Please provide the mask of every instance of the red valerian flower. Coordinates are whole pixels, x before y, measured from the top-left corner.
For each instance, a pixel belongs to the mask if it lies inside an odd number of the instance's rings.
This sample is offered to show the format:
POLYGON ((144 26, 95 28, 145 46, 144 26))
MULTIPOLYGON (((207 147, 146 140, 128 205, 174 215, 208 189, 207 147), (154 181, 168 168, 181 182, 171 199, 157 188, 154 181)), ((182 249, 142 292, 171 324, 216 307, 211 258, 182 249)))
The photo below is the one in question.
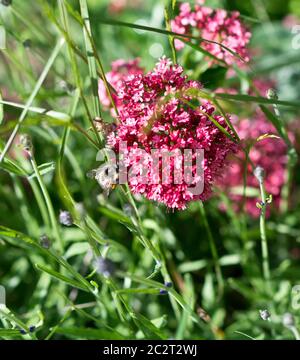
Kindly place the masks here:
POLYGON ((212 122, 212 118, 228 132, 232 134, 224 118, 216 113, 213 105, 207 100, 197 99, 197 104, 189 91, 199 91, 201 84, 195 81, 190 81, 183 74, 183 67, 173 64, 169 59, 162 58, 153 70, 144 75, 138 74, 127 77, 120 86, 117 102, 119 113, 119 124, 116 130, 108 136, 108 144, 120 155, 120 144, 126 142, 127 148, 124 158, 127 168, 138 168, 141 164, 145 169, 148 182, 138 181, 136 177, 128 179, 129 186, 133 193, 143 195, 147 198, 165 204, 168 208, 177 209, 184 209, 190 201, 208 199, 212 192, 212 185, 222 174, 226 165, 226 159, 227 155, 237 150, 237 145, 212 122), (179 183, 174 182, 174 173, 180 166, 179 158, 175 156, 167 167, 154 179, 151 171, 153 164, 152 149, 168 152, 181 151, 182 155, 185 149, 197 150, 204 149, 204 158, 201 164, 204 174, 199 174, 193 162, 190 179, 185 178, 179 183), (196 194, 189 189, 201 182, 205 185, 202 192, 196 194), (168 173, 166 182, 162 181, 164 171, 168 173), (143 155, 142 165, 140 161, 143 155))
MULTIPOLYGON (((241 139, 249 143, 251 142, 255 145, 250 150, 249 158, 255 166, 259 166, 264 169, 265 174, 264 179, 265 188, 267 193, 272 195, 273 199, 272 205, 275 209, 279 209, 281 201, 282 189, 286 181, 287 153, 287 147, 285 143, 281 138, 273 137, 264 137, 264 135, 274 135, 278 136, 276 130, 261 111, 257 111, 254 117, 250 119, 242 119, 235 127, 241 139)), ((227 172, 220 182, 222 188, 226 189, 229 196, 233 201, 235 210, 240 211, 243 203, 242 191, 237 190, 242 189, 244 184, 244 176, 246 159, 244 152, 240 152, 232 159, 230 167, 228 167, 227 172)), ((248 162, 246 187, 248 188, 248 195, 245 204, 245 211, 252 217, 259 217, 260 211, 256 205, 260 197, 259 192, 259 183, 254 174, 252 166, 248 162)))
MULTIPOLYGON (((246 47, 250 40, 251 34, 246 28, 241 21, 239 11, 229 12, 222 9, 213 9, 202 5, 205 1, 199 1, 192 10, 190 3, 181 3, 179 15, 174 18, 171 23, 172 31, 181 34, 198 36, 204 39, 220 43, 236 53, 245 61, 249 61, 249 55, 246 47)), ((206 50, 218 58, 225 61, 229 65, 239 61, 234 55, 224 48, 217 44, 203 41, 200 45, 206 50)), ((175 43, 176 50, 180 50, 184 47, 184 43, 176 38, 175 43)))
MULTIPOLYGON (((139 65, 140 58, 135 59, 130 61, 126 61, 122 59, 117 60, 112 63, 112 67, 111 71, 106 74, 106 78, 109 84, 118 92, 124 80, 126 80, 129 76, 138 74, 142 74, 144 70, 139 65)), ((110 99, 108 95, 103 81, 100 78, 98 86, 98 92, 100 101, 106 109, 110 108, 113 115, 114 114, 114 110, 111 103, 110 99)), ((113 100, 118 108, 120 108, 121 103, 118 99, 118 97, 116 94, 112 93, 113 100)))
MULTIPOLYGON (((241 140, 246 143, 251 144, 251 148, 249 157, 254 167, 260 167, 264 169, 264 183, 266 192, 273 197, 272 208, 279 210, 281 204, 283 187, 286 182, 288 157, 287 156, 287 146, 283 139, 279 138, 277 131, 273 125, 261 110, 257 109, 252 117, 240 120, 234 119, 234 126, 241 140)), ((239 212, 244 204, 242 192, 243 193, 245 169, 246 160, 244 152, 240 151, 230 159, 230 166, 227 168, 224 176, 219 183, 220 187, 225 190, 228 195, 233 202, 235 211, 239 212)), ((259 187, 259 183, 253 172, 253 168, 248 161, 246 177, 247 179, 246 185, 248 190, 245 205, 245 210, 250 216, 255 218, 260 215, 260 211, 256 205, 260 197, 259 187)), ((275 86, 274 81, 267 79, 254 79, 253 84, 261 96, 266 96, 270 89, 275 86)), ((226 89, 226 93, 236 93, 236 89, 226 89)), ((293 133, 289 133, 290 140, 294 142, 293 133)), ((251 90, 248 94, 256 96, 255 92, 251 90)), ((267 209, 267 215, 270 216, 270 206, 267 209)), ((224 89, 220 89, 216 92, 224 92, 224 89)))

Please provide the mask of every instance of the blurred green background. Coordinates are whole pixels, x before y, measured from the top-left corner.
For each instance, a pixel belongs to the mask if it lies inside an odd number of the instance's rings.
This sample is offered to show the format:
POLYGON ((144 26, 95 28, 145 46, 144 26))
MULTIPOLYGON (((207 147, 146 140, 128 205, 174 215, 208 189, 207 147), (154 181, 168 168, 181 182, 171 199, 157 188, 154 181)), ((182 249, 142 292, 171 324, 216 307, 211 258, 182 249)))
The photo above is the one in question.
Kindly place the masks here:
MULTIPOLYGON (((76 272, 98 284, 96 300, 91 292, 75 291, 61 279, 37 268, 37 263, 52 269, 64 276, 75 278, 66 269, 62 269, 49 255, 24 242, 24 236, 0 228, 0 282, 7 290, 7 307, 28 326, 37 325, 37 338, 44 338, 50 333, 52 338, 108 338, 121 335, 132 338, 212 338, 245 339, 249 336, 261 339, 276 339, 293 338, 293 333, 281 325, 281 316, 287 312, 292 312, 299 323, 299 309, 292 306, 293 287, 300 283, 300 243, 299 169, 295 173, 293 209, 284 214, 274 214, 268 221, 268 236, 274 292, 272 300, 266 293, 261 271, 261 261, 259 220, 220 210, 221 196, 215 195, 205 206, 212 235, 216 243, 224 278, 226 282, 224 293, 219 297, 207 232, 198 204, 194 203, 185 211, 172 213, 163 208, 138 197, 137 203, 144 235, 158 247, 163 255, 175 289, 198 317, 200 324, 171 297, 159 295, 159 289, 150 286, 146 280, 156 266, 149 251, 143 247, 131 218, 123 210, 127 201, 120 189, 114 190, 106 201, 96 182, 85 174, 97 166, 95 149, 78 129, 72 126, 63 161, 63 177, 74 200, 83 207, 94 223, 89 225, 98 236, 99 247, 114 262, 119 270, 128 275, 114 280, 118 289, 141 289, 123 294, 127 305, 143 317, 134 322, 120 319, 116 310, 116 296, 110 283, 100 275, 93 273, 94 263, 88 242, 89 234, 84 228, 58 226, 64 245, 64 257, 76 272), (258 310, 266 308, 272 313, 272 322, 262 321, 258 310), (130 273, 140 277, 144 282, 135 282, 130 273), (70 302, 81 306, 69 312, 70 302), (57 325, 54 333, 49 329, 57 325)), ((0 20, 6 31, 6 49, 0 52, 0 83, 2 98, 16 104, 25 104, 55 45, 60 32, 52 16, 61 23, 58 1, 39 1, 33 2, 14 0, 9 7, 0 4, 0 20)), ((296 33, 293 27, 300 24, 300 2, 296 0, 276 1, 207 1, 208 6, 240 11, 253 34, 251 48, 254 54, 251 64, 251 76, 275 81, 280 99, 299 101, 300 50, 291 46, 296 33)), ((162 55, 172 56, 167 36, 128 28, 102 24, 98 19, 105 17, 164 29, 164 1, 155 0, 147 1, 131 0, 122 8, 123 1, 88 0, 93 38, 106 73, 113 60, 139 57, 143 66, 149 71, 162 55)), ((46 233, 53 242, 54 233, 48 233, 35 192, 38 185, 32 171, 31 165, 16 143, 8 156, 25 171, 18 172, 14 166, 2 168, 0 174, 0 225, 26 235, 38 243, 40 236, 46 233)), ((42 115, 30 110, 19 133, 29 133, 32 138, 35 157, 43 172, 43 178, 53 204, 55 215, 67 207, 64 189, 57 173, 59 153, 66 124, 61 117, 42 115)), ((58 55, 44 83, 34 100, 34 107, 70 114, 76 97, 76 82, 66 45, 58 55)), ((208 88, 229 87, 230 83, 223 74, 201 70, 202 54, 186 49, 179 59, 189 76, 204 82, 208 88)), ((4 120, 0 126, 1 146, 3 147, 21 112, 16 106, 4 105, 4 120)), ((78 57, 77 62, 80 79, 89 109, 92 113, 92 96, 88 65, 78 57)), ((70 25, 70 36, 81 51, 86 52, 82 26, 67 12, 70 25)), ((79 100, 71 120, 86 130, 90 127, 83 102, 79 100)), ((253 109, 241 103, 231 104, 227 106, 235 114, 249 114, 253 109)), ((289 122, 299 118, 299 113, 282 107, 282 114, 289 122)), ((18 326, 2 314, 2 327, 8 329, 18 326)), ((22 338, 21 334, 8 332, 3 338, 22 338)), ((73 9, 80 11, 79 3, 74 0, 68 2, 73 9)), ((163 278, 159 272, 152 279, 164 283, 163 278)), ((110 113, 104 113, 104 118, 110 122, 110 113)))

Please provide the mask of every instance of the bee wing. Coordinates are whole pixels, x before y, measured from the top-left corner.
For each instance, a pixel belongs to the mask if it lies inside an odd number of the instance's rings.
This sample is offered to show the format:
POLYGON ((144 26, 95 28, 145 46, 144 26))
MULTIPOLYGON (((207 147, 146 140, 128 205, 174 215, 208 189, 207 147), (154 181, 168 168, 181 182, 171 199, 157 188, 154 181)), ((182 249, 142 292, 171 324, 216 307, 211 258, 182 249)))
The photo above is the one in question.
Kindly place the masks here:
POLYGON ((86 174, 87 177, 93 179, 94 179, 97 173, 97 170, 95 169, 91 169, 93 170, 88 171, 86 174))

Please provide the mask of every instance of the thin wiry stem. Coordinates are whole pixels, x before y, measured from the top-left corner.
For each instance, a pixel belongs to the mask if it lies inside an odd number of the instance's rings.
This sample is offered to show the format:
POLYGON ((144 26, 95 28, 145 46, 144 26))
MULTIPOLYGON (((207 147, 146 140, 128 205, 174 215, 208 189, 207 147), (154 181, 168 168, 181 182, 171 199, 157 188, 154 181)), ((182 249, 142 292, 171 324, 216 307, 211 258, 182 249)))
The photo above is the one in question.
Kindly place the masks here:
POLYGON ((22 123, 26 117, 27 114, 32 104, 46 77, 61 49, 64 44, 65 40, 61 38, 57 43, 46 65, 35 86, 21 114, 19 119, 4 148, 0 156, 0 163, 2 162, 6 154, 9 150, 20 128, 22 123))
POLYGON ((199 202, 199 207, 201 216, 206 230, 212 255, 214 263, 215 271, 218 284, 219 291, 219 295, 220 297, 223 293, 224 289, 224 281, 219 260, 218 252, 217 249, 208 221, 206 213, 204 206, 202 202, 199 202))
POLYGON ((260 233, 261 239, 262 259, 263 275, 266 283, 266 287, 269 292, 271 291, 271 279, 269 263, 269 256, 267 240, 266 227, 266 207, 267 201, 263 178, 259 181, 260 187, 261 198, 262 206, 261 204, 260 223, 260 233))
POLYGON ((294 335, 296 340, 300 340, 300 334, 298 330, 294 325, 292 328, 291 326, 291 330, 294 335))
MULTIPOLYGON (((175 64, 177 64, 177 55, 175 45, 175 40, 174 36, 170 35, 168 37, 170 46, 172 51, 172 56, 174 65, 175 64)), ((166 29, 169 31, 171 31, 171 22, 170 18, 172 14, 170 13, 173 12, 173 8, 172 10, 167 7, 165 9, 165 15, 166 29)))
POLYGON ((57 246, 60 251, 63 252, 63 244, 62 240, 58 226, 54 210, 49 194, 39 170, 34 156, 33 155, 32 151, 29 151, 30 161, 39 184, 44 197, 48 212, 52 228, 55 237, 57 241, 57 246))

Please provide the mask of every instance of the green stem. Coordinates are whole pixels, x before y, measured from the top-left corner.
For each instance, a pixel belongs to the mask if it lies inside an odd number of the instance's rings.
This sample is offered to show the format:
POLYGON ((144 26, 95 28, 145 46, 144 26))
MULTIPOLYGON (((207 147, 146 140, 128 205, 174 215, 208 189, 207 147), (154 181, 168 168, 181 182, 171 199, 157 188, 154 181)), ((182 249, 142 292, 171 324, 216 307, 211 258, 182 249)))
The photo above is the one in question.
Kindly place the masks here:
POLYGON ((223 293, 224 289, 224 281, 219 260, 219 258, 217 248, 213 237, 211 231, 204 206, 202 202, 199 202, 199 207, 202 218, 207 234, 211 251, 214 263, 215 271, 218 284, 219 292, 220 297, 223 293))
MULTIPOLYGON (((174 36, 170 35, 168 36, 170 47, 171 47, 173 62, 175 64, 177 64, 177 57, 175 45, 175 41, 174 36)), ((165 15, 166 29, 169 31, 171 31, 171 22, 170 18, 172 14, 170 14, 174 11, 170 9, 169 10, 167 6, 165 9, 165 15)))
MULTIPOLYGON (((93 118, 89 110, 84 94, 82 87, 82 83, 79 72, 77 61, 75 56, 75 52, 70 43, 71 42, 67 40, 69 57, 71 62, 73 74, 74 74, 76 85, 79 90, 79 94, 82 100, 84 107, 86 111, 89 122, 93 130, 97 140, 97 142, 94 142, 93 139, 89 138, 95 144, 97 148, 102 148, 103 139, 101 135, 97 130, 94 123, 93 118)), ((100 105, 98 100, 97 93, 97 85, 95 89, 95 82, 92 76, 97 77, 93 73, 93 65, 91 64, 92 60, 88 58, 87 62, 89 66, 90 75, 92 83, 93 96, 94 106, 94 117, 101 117, 100 105)), ((59 24, 55 22, 58 27, 62 32, 67 39, 70 39, 68 34, 70 33, 69 23, 66 9, 63 0, 59 0, 59 5, 61 20, 63 24, 63 28, 61 28, 59 24)))
POLYGON ((65 40, 61 38, 57 43, 46 65, 35 86, 23 110, 17 123, 6 144, 0 156, 0 163, 2 162, 6 154, 9 150, 20 128, 22 123, 26 117, 27 114, 32 104, 42 85, 48 74, 48 73, 52 66, 61 49, 64 44, 65 40))
POLYGON ((83 27, 84 39, 86 50, 86 52, 88 59, 89 72, 90 76, 93 95, 94 117, 101 117, 100 105, 98 97, 98 86, 97 71, 96 64, 93 52, 93 48, 91 44, 89 36, 91 35, 91 28, 89 19, 89 15, 88 8, 86 0, 80 0, 80 7, 81 13, 85 26, 83 27))
POLYGON ((283 120, 279 109, 277 104, 273 104, 274 112, 277 117, 279 125, 279 133, 282 137, 286 144, 288 148, 288 154, 287 173, 286 182, 284 186, 282 191, 282 195, 281 210, 283 213, 288 211, 289 207, 290 194, 293 176, 293 171, 298 159, 297 153, 293 146, 293 145, 289 138, 288 132, 285 125, 284 120, 283 120))
POLYGON ((57 325, 56 325, 52 328, 50 332, 45 339, 46 340, 50 340, 55 333, 59 326, 60 326, 69 318, 71 313, 72 313, 73 309, 73 307, 66 311, 66 312, 62 318, 57 325))
POLYGON ((37 164, 33 155, 31 151, 29 152, 30 160, 30 161, 36 176, 45 200, 53 232, 57 242, 58 249, 63 253, 63 243, 60 234, 54 210, 49 194, 42 177, 39 171, 37 164))
POLYGON ((262 180, 258 182, 260 183, 260 189, 262 205, 260 217, 260 227, 261 243, 263 267, 263 275, 266 283, 266 287, 269 292, 270 292, 271 288, 270 280, 271 281, 269 262, 269 257, 267 240, 266 229, 266 194, 263 180, 262 180))
POLYGON ((31 186, 32 190, 37 202, 43 221, 47 229, 50 230, 50 226, 49 217, 47 211, 47 209, 43 200, 42 195, 38 186, 36 182, 36 179, 32 178, 34 179, 29 179, 29 182, 31 186))
POLYGON ((282 190, 282 194, 281 211, 284 213, 288 211, 291 191, 293 178, 294 169, 297 162, 297 154, 294 148, 290 148, 288 151, 288 159, 286 181, 284 186, 282 190))
POLYGON ((291 330, 294 335, 296 340, 300 340, 300 335, 298 329, 294 326, 290 328, 292 329, 291 330))

